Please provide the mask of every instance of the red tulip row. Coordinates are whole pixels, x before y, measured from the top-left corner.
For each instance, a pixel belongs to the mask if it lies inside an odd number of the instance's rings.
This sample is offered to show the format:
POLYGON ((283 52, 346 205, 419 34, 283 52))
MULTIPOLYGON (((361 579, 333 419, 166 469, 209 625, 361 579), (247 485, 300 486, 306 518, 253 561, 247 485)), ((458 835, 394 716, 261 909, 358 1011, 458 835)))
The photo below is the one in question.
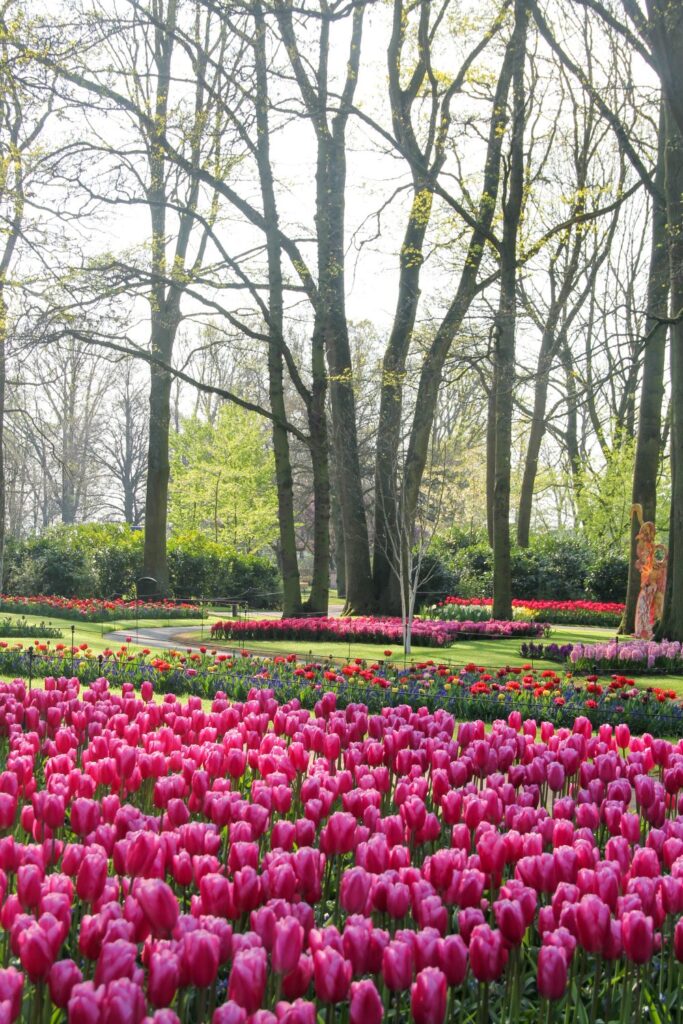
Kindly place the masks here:
MULTIPOLYGON (((211 625, 211 637, 241 642, 257 640, 286 639, 318 641, 402 644, 404 639, 404 625, 401 618, 364 616, 348 618, 333 617, 235 620, 217 621, 211 625)), ((429 647, 449 647, 460 635, 487 638, 541 637, 548 631, 544 624, 532 622, 488 620, 484 621, 449 621, 425 619, 415 619, 412 626, 412 637, 414 644, 429 647)))
POLYGON ((27 596, 2 594, 0 598, 0 611, 33 614, 45 614, 53 617, 96 622, 133 617, 137 614, 147 618, 193 618, 201 616, 201 608, 196 604, 168 599, 158 600, 125 600, 121 598, 104 599, 98 598, 67 598, 54 595, 43 595, 27 596))
POLYGON ((254 690, 243 704, 219 694, 209 710, 197 698, 154 701, 149 683, 138 698, 129 684, 117 695, 100 679, 81 695, 77 681, 47 679, 46 688, 29 692, 23 683, 0 684, 0 951, 0 1022, 68 1020, 78 1024, 211 1021, 215 1024, 313 1024, 319 1014, 356 1024, 412 1019, 418 1024, 440 1024, 447 1019, 531 1021, 579 1011, 583 1020, 643 1020, 644 1006, 657 1006, 657 1020, 673 1020, 680 1011, 680 969, 683 953, 683 744, 632 735, 625 725, 594 730, 585 718, 569 730, 524 720, 517 711, 486 733, 481 721, 457 725, 447 712, 393 707, 372 716, 362 704, 338 711, 333 694, 324 694, 312 715, 294 701, 280 705, 269 690, 254 690))
MULTIPOLYGON (((518 614, 528 618, 529 611, 538 613, 538 617, 550 624, 579 624, 612 627, 619 626, 624 610, 623 603, 582 600, 514 599, 512 603, 518 614)), ((493 604, 492 598, 463 598, 455 596, 448 596, 428 611, 433 618, 441 618, 447 620, 471 615, 474 610, 480 610, 481 614, 493 604)))

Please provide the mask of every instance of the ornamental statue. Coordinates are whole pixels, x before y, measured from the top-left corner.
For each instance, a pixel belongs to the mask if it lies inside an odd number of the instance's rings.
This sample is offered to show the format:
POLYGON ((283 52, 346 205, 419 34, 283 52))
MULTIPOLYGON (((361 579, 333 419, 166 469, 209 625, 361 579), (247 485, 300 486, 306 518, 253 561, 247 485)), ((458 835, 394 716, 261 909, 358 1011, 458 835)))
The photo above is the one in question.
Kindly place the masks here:
POLYGON ((662 616, 668 561, 668 550, 665 545, 656 543, 656 533, 655 524, 650 521, 644 522, 641 504, 633 504, 631 513, 636 515, 640 528, 636 538, 637 543, 635 567, 640 573, 641 584, 635 612, 635 636, 640 639, 649 640, 653 637, 655 624, 662 616))

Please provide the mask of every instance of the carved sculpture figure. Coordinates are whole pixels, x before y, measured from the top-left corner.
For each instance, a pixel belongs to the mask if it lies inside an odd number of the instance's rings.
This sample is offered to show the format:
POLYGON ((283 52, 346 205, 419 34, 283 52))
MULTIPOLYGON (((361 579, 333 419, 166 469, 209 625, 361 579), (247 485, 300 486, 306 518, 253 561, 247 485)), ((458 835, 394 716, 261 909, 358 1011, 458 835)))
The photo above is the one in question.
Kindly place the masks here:
POLYGON ((635 636, 644 640, 652 640, 655 625, 662 613, 666 580, 668 557, 668 550, 665 545, 656 543, 656 531, 654 522, 643 520, 642 506, 636 503, 632 508, 632 514, 636 514, 640 528, 637 539, 635 568, 640 572, 641 586, 636 607, 635 624, 635 636))

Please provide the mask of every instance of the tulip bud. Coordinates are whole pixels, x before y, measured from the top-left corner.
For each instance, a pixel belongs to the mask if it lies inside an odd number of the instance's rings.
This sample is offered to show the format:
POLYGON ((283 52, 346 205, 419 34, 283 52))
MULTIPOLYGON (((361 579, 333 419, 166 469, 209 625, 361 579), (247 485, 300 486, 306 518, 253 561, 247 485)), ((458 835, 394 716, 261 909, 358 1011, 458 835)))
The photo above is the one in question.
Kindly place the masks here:
POLYGON ((411 989, 411 1009, 415 1024, 443 1024, 446 1012, 447 994, 447 984, 446 977, 442 971, 435 967, 427 967, 418 973, 416 980, 411 989))
POLYGON ((539 949, 537 971, 537 982, 539 995, 545 999, 554 1000, 560 999, 564 995, 567 984, 567 960, 565 952, 561 947, 550 945, 544 945, 539 949))
POLYGON ((249 1016, 253 1014, 260 1008, 265 992, 267 973, 267 955, 265 950, 261 948, 244 949, 236 955, 233 962, 228 985, 228 998, 244 1008, 249 1016))

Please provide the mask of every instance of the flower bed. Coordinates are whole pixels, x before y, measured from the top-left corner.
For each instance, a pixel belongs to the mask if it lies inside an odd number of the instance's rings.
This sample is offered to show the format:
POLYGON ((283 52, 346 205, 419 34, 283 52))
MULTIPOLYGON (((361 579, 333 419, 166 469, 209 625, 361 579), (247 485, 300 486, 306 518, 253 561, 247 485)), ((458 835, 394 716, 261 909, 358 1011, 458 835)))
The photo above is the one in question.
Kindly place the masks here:
POLYGON ((314 1024, 320 1013, 330 1022, 441 1024, 445 1021, 642 1020, 650 1006, 661 1023, 677 1019, 683 967, 683 746, 606 725, 595 733, 585 717, 560 730, 513 712, 486 734, 482 721, 456 725, 452 714, 400 707, 375 716, 359 703, 339 711, 333 694, 322 694, 312 716, 295 701, 279 703, 270 689, 254 690, 238 704, 219 694, 209 710, 170 695, 156 704, 150 685, 114 696, 103 678, 81 695, 76 682, 53 681, 48 689, 29 692, 23 683, 0 684, 0 720, 4 761, 0 796, 3 962, 0 972, 0 1012, 4 1021, 122 1024, 205 1022, 221 1024, 314 1024))
POLYGON ((375 712, 405 704, 434 711, 443 708, 461 720, 481 719, 490 722, 517 709, 528 718, 547 719, 558 725, 570 724, 577 715, 586 715, 595 726, 624 721, 635 731, 650 731, 669 736, 683 735, 683 705, 673 691, 656 688, 640 689, 624 675, 603 679, 537 669, 528 664, 489 671, 472 663, 462 666, 427 660, 405 667, 389 662, 369 662, 358 658, 347 664, 298 661, 296 655, 267 657, 251 655, 245 650, 235 655, 208 649, 165 652, 164 657, 150 657, 150 652, 133 653, 126 645, 97 656, 86 650, 39 644, 30 649, 0 643, 0 673, 34 679, 41 677, 72 677, 86 685, 105 675, 114 686, 137 687, 150 680, 156 693, 191 694, 211 701, 219 691, 242 701, 253 687, 272 688, 280 701, 296 700, 303 706, 312 710, 325 689, 333 692, 340 708, 362 702, 375 712))
MULTIPOLYGON (((256 640, 294 640, 401 644, 403 639, 403 626, 400 618, 359 617, 351 618, 303 618, 218 621, 211 626, 212 636, 217 639, 233 640, 239 643, 256 640)), ((546 628, 542 623, 514 622, 490 620, 479 622, 469 620, 449 622, 436 620, 415 619, 412 628, 412 641, 415 646, 448 647, 461 635, 474 636, 478 638, 497 637, 538 637, 544 635, 546 628)))
POLYGON ((664 641, 660 642, 636 640, 620 641, 615 640, 605 644, 573 644, 572 649, 568 656, 568 661, 579 670, 618 671, 625 667, 634 672, 652 672, 683 673, 683 655, 680 642, 664 641))
MULTIPOLYGON (((526 615, 526 610, 537 614, 550 624, 568 624, 616 627, 620 624, 624 608, 624 604, 611 602, 595 602, 586 600, 562 601, 523 599, 514 599, 512 607, 526 615)), ((447 621, 458 620, 465 616, 483 618, 487 617, 487 610, 492 606, 492 598, 462 598, 455 596, 449 596, 428 610, 433 618, 447 621)))
POLYGON ((82 599, 61 597, 52 595, 40 595, 27 597, 15 595, 0 595, 0 611, 29 614, 45 614, 52 617, 93 622, 103 622, 120 619, 131 619, 137 615, 143 618, 199 618, 202 614, 200 607, 194 604, 169 600, 156 601, 86 598, 82 599))

